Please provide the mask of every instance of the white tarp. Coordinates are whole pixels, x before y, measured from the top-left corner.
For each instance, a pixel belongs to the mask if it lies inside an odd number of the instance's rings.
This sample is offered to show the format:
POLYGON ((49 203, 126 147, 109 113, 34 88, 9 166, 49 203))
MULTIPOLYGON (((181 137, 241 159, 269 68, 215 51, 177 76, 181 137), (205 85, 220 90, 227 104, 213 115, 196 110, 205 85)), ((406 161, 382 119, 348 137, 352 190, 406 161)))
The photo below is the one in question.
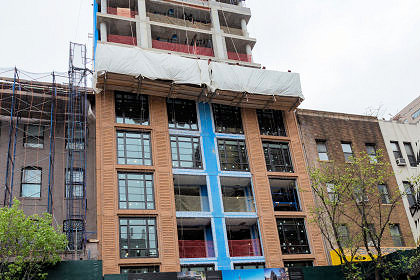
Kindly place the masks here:
POLYGON ((265 70, 248 67, 239 66, 235 66, 220 62, 209 62, 206 60, 187 58, 175 55, 154 52, 135 47, 129 47, 98 43, 95 56, 95 74, 105 71, 135 76, 141 76, 151 79, 157 79, 170 80, 175 83, 182 84, 205 85, 212 91, 218 90, 226 90, 259 94, 298 97, 303 98, 300 82, 299 74, 294 73, 265 70))

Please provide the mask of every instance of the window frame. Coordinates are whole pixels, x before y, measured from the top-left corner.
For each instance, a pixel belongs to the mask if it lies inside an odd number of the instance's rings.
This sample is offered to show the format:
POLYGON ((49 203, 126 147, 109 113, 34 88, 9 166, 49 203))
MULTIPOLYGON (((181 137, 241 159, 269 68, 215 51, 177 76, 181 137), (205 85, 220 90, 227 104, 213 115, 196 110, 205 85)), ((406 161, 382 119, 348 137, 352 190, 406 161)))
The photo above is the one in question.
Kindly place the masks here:
POLYGON ((258 122, 260 135, 264 135, 279 136, 287 137, 287 132, 286 125, 284 119, 284 112, 280 110, 266 109, 257 109, 256 111, 258 122))
MULTIPOLYGON (((298 212, 302 211, 301 203, 298 190, 298 184, 296 178, 287 178, 269 177, 270 191, 271 196, 273 204, 274 211, 280 211, 278 212, 289 211, 298 212), (286 210, 280 210, 275 206, 276 202, 281 204, 281 201, 275 201, 273 194, 273 188, 280 188, 285 190, 286 197, 290 198, 290 196, 294 196, 295 200, 294 202, 289 199, 289 202, 285 201, 284 203, 289 203, 289 208, 291 204, 295 203, 295 210, 290 209, 286 210), (272 181, 280 181, 278 180, 289 181, 293 181, 293 187, 290 185, 284 188, 283 186, 279 187, 272 186, 272 181)), ((281 207, 280 205, 279 208, 281 207)))
POLYGON ((279 235, 280 243, 282 254, 288 255, 295 254, 311 254, 311 247, 309 242, 305 219, 303 218, 277 218, 276 221, 277 230, 279 235), (287 241, 285 238, 286 235, 284 230, 282 228, 282 233, 280 227, 285 227, 283 226, 294 227, 294 231, 296 235, 296 240, 303 241, 307 243, 303 245, 297 244, 291 244, 289 238, 287 241), (303 251, 295 252, 291 252, 291 247, 299 248, 303 251), (290 222, 280 225, 279 221, 290 222), (299 221, 303 224, 298 224, 299 221), (303 228, 303 234, 301 231, 303 228), (306 252, 302 252, 306 250, 306 252))
POLYGON ((166 101, 167 106, 168 124, 169 129, 180 130, 199 131, 199 124, 198 119, 197 106, 196 102, 192 100, 173 98, 167 98, 166 101), (192 118, 188 123, 189 127, 183 127, 179 126, 180 121, 176 121, 177 112, 188 111, 188 112, 192 111, 193 106, 193 112, 190 117, 192 118), (187 106, 189 108, 183 108, 183 106, 187 106), (172 123, 173 127, 170 127, 172 123), (193 128, 195 124, 196 128, 193 128), (182 108, 177 108, 180 106, 182 108))
POLYGON ((417 167, 418 163, 417 164, 417 159, 412 146, 411 142, 403 142, 403 145, 406 152, 407 157, 411 167, 417 167), (407 148, 408 146, 408 150, 407 148))
POLYGON ((201 147, 201 140, 199 136, 177 135, 170 135, 170 142, 171 154, 172 168, 177 169, 204 169, 201 147), (180 143, 186 143, 191 144, 192 148, 191 154, 193 159, 191 161, 187 160, 181 160, 181 156, 180 151, 182 147, 180 147, 180 143), (192 167, 183 167, 181 166, 183 162, 192 162, 192 167), (180 141, 181 138, 190 139, 190 142, 184 141, 180 141), (176 154, 174 152, 173 148, 176 148, 176 154), (176 155, 177 159, 174 159, 174 155, 176 155), (177 162, 178 166, 173 165, 177 162), (173 147, 173 143, 175 143, 175 147, 173 147), (198 154, 196 154, 197 150, 198 147, 198 154), (197 147, 193 146, 197 145, 197 147))
POLYGON ((292 156, 288 142, 264 141, 262 141, 262 145, 266 164, 267 172, 275 172, 294 173, 294 167, 293 163, 292 156), (276 150, 277 156, 281 156, 283 163, 282 165, 280 161, 275 162, 273 153, 270 152, 276 150), (274 148, 269 145, 281 145, 280 148, 274 148), (279 166, 283 166, 283 168, 278 168, 279 166))
POLYGON ((403 158, 402 151, 401 153, 401 148, 398 141, 390 141, 391 145, 391 149, 394 155, 395 160, 400 159, 398 158, 403 158), (398 150, 394 150, 394 144, 397 149, 398 150))
POLYGON ((329 158, 328 152, 327 141, 325 140, 320 139, 316 139, 316 144, 318 156, 318 159, 321 161, 327 161, 331 160, 329 158), (322 145, 322 143, 325 148, 325 151, 320 151, 320 145, 322 145), (321 159, 321 154, 325 155, 326 157, 326 159, 321 159))
MULTIPOLYGON (((85 172, 84 168, 74 168, 72 169, 76 172, 81 172, 82 176, 82 180, 77 182, 73 180, 73 196, 71 197, 70 198, 69 193, 68 186, 70 185, 67 179, 68 179, 67 175, 70 171, 69 169, 65 169, 65 191, 64 195, 65 199, 82 199, 84 196, 84 186, 85 176, 85 172), (81 188, 81 195, 76 195, 75 197, 75 186, 77 187, 76 190, 80 188, 81 188)), ((76 191, 76 193, 79 193, 79 191, 76 191)), ((75 178, 74 174, 73 177, 74 178, 75 178)))
POLYGON ((334 190, 334 184, 332 183, 328 183, 324 184, 326 185, 328 197, 331 202, 339 202, 339 194, 337 194, 334 190))
POLYGON ((156 273, 160 272, 160 265, 143 265, 135 266, 132 265, 128 266, 121 266, 120 269, 120 274, 129 275, 140 275, 144 273, 156 273), (150 270, 146 272, 123 272, 124 269, 134 269, 132 270, 139 269, 146 269, 150 270), (154 271, 151 271, 152 270, 154 271))
POLYGON ((75 141, 70 143, 69 139, 68 132, 69 134, 68 123, 66 123, 65 130, 65 149, 67 150, 80 151, 85 149, 87 144, 88 132, 88 127, 86 124, 86 131, 84 126, 82 127, 80 123, 78 123, 74 124, 73 129, 73 136, 75 141), (79 137, 81 135, 84 137, 79 137))
POLYGON ((382 204, 390 204, 391 202, 389 191, 387 184, 379 184, 378 186, 378 190, 380 195, 382 204))
POLYGON ((367 154, 370 158, 371 159, 371 163, 376 163, 377 161, 377 157, 376 159, 377 153, 376 144, 372 143, 365 143, 366 152, 367 154), (373 154, 372 151, 369 151, 369 148, 373 148, 373 154))
POLYGON ((116 133, 117 164, 122 165, 136 165, 153 166, 153 161, 152 146, 151 132, 142 130, 138 131, 128 130, 117 130, 116 133), (138 153, 142 153, 140 158, 130 157, 127 156, 127 138, 132 139, 140 139, 141 151, 138 153), (139 138, 127 137, 127 134, 139 134, 140 136, 139 138), (124 139, 122 144, 124 150, 119 150, 120 143, 119 145, 119 139, 124 139), (141 162, 137 164, 135 163, 128 163, 127 164, 128 160, 137 160, 141 162), (145 153, 149 153, 150 157, 145 159, 145 153), (145 146, 149 146, 148 151, 145 151, 145 146), (144 163, 149 159, 150 164, 144 163), (120 156, 120 151, 123 153, 123 156, 120 156), (123 163, 120 162, 120 159, 123 159, 123 163), (148 134, 148 138, 143 137, 148 134), (145 145, 145 142, 148 142, 148 145, 145 145), (118 135, 122 132, 122 136, 118 135))
POLYGON ((45 132, 46 126, 33 124, 25 124, 24 128, 24 132, 23 147, 26 148, 42 149, 44 148, 44 144, 45 132), (29 127, 33 127, 38 128, 37 133, 38 131, 38 135, 29 135, 28 130, 29 127), (29 139, 33 140, 33 142, 28 142, 28 138, 29 139))
POLYGON ((404 189, 406 195, 409 206, 409 208, 411 208, 415 206, 417 201, 415 193, 415 190, 411 183, 407 181, 402 181, 404 189), (412 199, 409 199, 410 198, 412 199))
POLYGON ((246 262, 242 263, 240 262, 236 262, 238 263, 233 263, 233 270, 251 269, 265 269, 266 267, 266 266, 265 262, 246 262), (256 268, 250 268, 248 267, 252 267, 251 266, 256 268), (244 266, 247 266, 245 269, 244 266))
POLYGON ((337 232, 339 236, 341 241, 345 243, 348 243, 350 239, 350 234, 349 229, 347 225, 348 224, 340 224, 337 229, 337 232), (340 228, 346 230, 341 231, 340 228))
POLYGON ((218 104, 212 104, 212 109, 214 125, 214 129, 216 133, 231 134, 244 134, 243 122, 242 119, 241 108, 233 106, 218 104), (235 124, 234 126, 228 127, 226 124, 235 124), (227 123, 220 123, 225 121, 227 123), (224 124, 227 126, 225 127, 222 125, 224 124))
POLYGON ((350 158, 350 157, 354 157, 353 147, 352 146, 352 142, 344 141, 342 141, 341 144, 342 151, 344 156, 345 162, 352 162, 350 158), (350 152, 346 152, 344 148, 344 145, 349 145, 351 153, 350 152))
POLYGON ((119 91, 115 91, 114 96, 114 100, 115 104, 114 106, 115 122, 119 124, 125 124, 142 125, 146 126, 150 125, 150 116, 149 103, 149 99, 148 95, 119 91), (140 116, 136 119, 140 120, 137 122, 134 118, 130 118, 125 115, 127 111, 124 111, 120 108, 118 108, 118 95, 121 95, 121 106, 128 110, 134 107, 138 106, 140 111, 144 111, 144 116, 140 116), (127 102, 127 96, 134 96, 134 99, 129 99, 127 102), (122 116, 118 116, 118 110, 122 110, 122 116), (118 121, 120 117, 123 121, 118 121), (128 121, 129 118, 132 121, 128 121))
MULTIPOLYGON (((118 208, 124 210, 155 210, 156 206, 154 186, 154 178, 153 173, 143 172, 135 172, 117 171, 118 189, 118 208), (143 191, 144 201, 138 200, 139 201, 129 200, 129 194, 128 190, 130 181, 141 181, 140 189, 143 191), (148 186, 147 188, 147 182, 151 182, 151 192, 152 202, 147 199, 150 194, 147 193, 148 186), (144 203, 145 207, 143 208, 129 207, 130 203, 138 203, 136 204, 144 203), (139 175, 141 179, 130 179, 128 175, 139 175), (126 204, 125 208, 121 207, 122 202, 126 204), (124 181, 124 186, 121 186, 119 182, 124 181), (121 188, 124 188, 124 194, 121 193, 121 188), (125 196, 125 200, 121 200, 123 194, 125 196), (149 175, 152 179, 146 179, 149 175), (153 204, 149 209, 149 203, 153 204), (124 178, 119 177, 124 175, 124 178)), ((141 195, 140 193, 136 195, 141 195)))
POLYGON ((217 138, 218 157, 221 171, 231 171, 250 172, 246 143, 244 139, 217 138), (238 162, 239 168, 223 168, 228 165, 232 166, 232 164, 237 164, 234 162, 229 162, 228 151, 228 146, 237 147, 238 158, 236 160, 234 157, 234 161, 237 160, 238 162), (226 142, 235 142, 237 145, 227 145, 226 142), (222 146, 225 149, 221 149, 222 146))
POLYGON ((400 224, 396 223, 394 224, 390 224, 390 234, 393 241, 394 246, 397 247, 404 247, 406 246, 405 243, 401 230, 400 224), (398 230, 398 234, 400 235, 393 235, 392 228, 394 228, 394 227, 398 230), (396 240, 397 236, 399 239, 399 241, 397 243, 396 240))
MULTIPOLYGON (((120 259, 132 259, 153 258, 158 258, 159 256, 158 234, 157 231, 157 221, 156 217, 120 217, 118 227, 119 225, 119 249, 120 259), (145 221, 146 232, 145 239, 145 244, 146 244, 145 248, 130 248, 130 240, 129 236, 130 228, 130 220, 141 220, 145 221), (127 247, 126 249, 123 248, 121 235, 123 226, 127 228, 126 235, 127 233, 127 247), (155 238, 155 242, 156 248, 150 248, 150 228, 152 228, 154 232, 155 238), (137 251, 135 250, 142 251, 146 251, 145 256, 138 256, 130 257, 130 251, 137 251), (156 255, 151 255, 149 251, 154 250, 156 251, 156 255), (127 224, 122 226, 121 222, 122 220, 126 220, 127 224), (126 250, 127 252, 127 257, 123 257, 123 251, 126 250), (149 225, 149 222, 153 220, 155 222, 149 225)), ((135 226, 140 226, 138 225, 132 225, 135 226)), ((139 225, 142 226, 144 225, 139 225)))
POLYGON ((21 169, 21 182, 20 197, 25 198, 36 199, 40 199, 42 196, 42 169, 41 167, 31 166, 26 166, 21 169), (39 183, 24 182, 24 178, 25 180, 27 176, 25 172, 26 170, 37 171, 39 171, 40 172, 39 177, 39 183), (35 185, 39 186, 39 196, 28 196, 24 195, 24 185, 35 185))

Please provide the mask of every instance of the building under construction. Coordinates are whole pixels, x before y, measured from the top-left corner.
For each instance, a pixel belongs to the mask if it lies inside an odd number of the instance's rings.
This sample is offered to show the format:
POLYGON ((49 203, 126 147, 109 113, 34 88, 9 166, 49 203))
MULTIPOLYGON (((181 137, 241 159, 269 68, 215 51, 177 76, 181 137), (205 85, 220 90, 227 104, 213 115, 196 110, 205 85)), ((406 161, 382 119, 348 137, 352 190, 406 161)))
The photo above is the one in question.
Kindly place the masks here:
POLYGON ((103 263, 103 274, 154 272, 203 271, 250 268, 327 265, 327 258, 319 229, 308 221, 309 208, 314 204, 294 110, 303 99, 298 73, 265 70, 252 60, 252 49, 256 40, 248 36, 247 27, 251 14, 242 1, 202 0, 100 0, 94 2, 95 42, 95 57, 94 88, 96 95, 96 150, 98 230, 99 250, 103 263))
POLYGON ((96 230, 96 203, 94 159, 95 155, 95 121, 92 106, 92 90, 87 87, 86 49, 84 45, 70 44, 69 73, 57 73, 35 74, 16 69, 2 69, 0 76, 0 112, 1 130, 0 147, 1 159, 0 163, 1 185, 0 196, 3 207, 12 206, 15 198, 19 200, 26 214, 38 214, 46 212, 52 214, 55 226, 62 228, 69 240, 65 258, 72 259, 88 259, 97 257, 96 230))

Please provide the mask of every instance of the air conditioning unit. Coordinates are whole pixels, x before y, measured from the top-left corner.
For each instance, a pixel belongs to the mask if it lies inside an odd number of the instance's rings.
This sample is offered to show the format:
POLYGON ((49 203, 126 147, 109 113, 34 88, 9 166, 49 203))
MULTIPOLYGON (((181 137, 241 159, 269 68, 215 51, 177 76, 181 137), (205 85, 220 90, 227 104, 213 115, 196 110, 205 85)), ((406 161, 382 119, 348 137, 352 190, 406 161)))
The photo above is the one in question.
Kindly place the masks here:
POLYGON ((396 162, 398 166, 405 166, 406 164, 406 162, 404 158, 399 158, 395 160, 397 161, 396 162))

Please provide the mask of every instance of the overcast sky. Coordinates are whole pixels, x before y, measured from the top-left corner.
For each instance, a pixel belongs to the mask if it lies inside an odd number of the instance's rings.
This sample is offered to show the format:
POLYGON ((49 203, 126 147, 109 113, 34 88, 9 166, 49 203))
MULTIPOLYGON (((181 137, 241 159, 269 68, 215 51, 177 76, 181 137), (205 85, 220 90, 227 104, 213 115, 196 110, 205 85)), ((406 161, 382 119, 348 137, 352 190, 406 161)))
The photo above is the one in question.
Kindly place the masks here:
MULTIPOLYGON (((250 7, 253 15, 248 28, 251 36, 257 38, 257 43, 254 49, 254 60, 270 69, 285 71, 290 70, 301 74, 302 88, 306 99, 300 107, 322 110, 364 114, 369 107, 374 108, 381 106, 381 115, 388 118, 390 114, 395 114, 420 94, 420 0, 415 0, 247 0, 246 5, 250 7)), ((91 48, 92 44, 87 33, 93 33, 92 18, 92 0, 1 0, 2 4, 0 15, 0 67, 16 66, 23 69, 34 72, 66 71, 68 66, 68 49, 69 41, 85 43, 91 48)))

